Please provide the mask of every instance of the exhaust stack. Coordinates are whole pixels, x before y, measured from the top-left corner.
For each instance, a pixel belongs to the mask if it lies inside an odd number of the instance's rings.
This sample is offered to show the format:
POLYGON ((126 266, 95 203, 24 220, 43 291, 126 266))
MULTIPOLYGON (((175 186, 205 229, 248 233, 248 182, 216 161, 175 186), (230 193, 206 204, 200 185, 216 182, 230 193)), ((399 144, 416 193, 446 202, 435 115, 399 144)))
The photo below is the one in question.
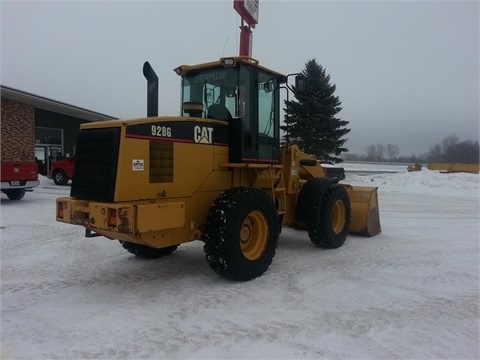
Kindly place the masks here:
POLYGON ((147 60, 143 66, 143 73, 147 81, 147 117, 154 117, 158 116, 158 77, 151 66, 147 60))

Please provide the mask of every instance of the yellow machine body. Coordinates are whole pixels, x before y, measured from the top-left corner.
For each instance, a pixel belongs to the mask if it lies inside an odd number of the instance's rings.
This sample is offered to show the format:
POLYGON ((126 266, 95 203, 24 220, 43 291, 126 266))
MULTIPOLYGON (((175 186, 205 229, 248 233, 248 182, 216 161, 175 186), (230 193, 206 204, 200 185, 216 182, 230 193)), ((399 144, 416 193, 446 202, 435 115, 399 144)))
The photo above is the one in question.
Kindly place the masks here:
MULTIPOLYGON (((305 154, 294 145, 283 149, 281 165, 259 164, 238 164, 228 163, 228 148, 224 146, 206 146, 195 144, 173 143, 172 159, 166 161, 171 164, 173 179, 179 179, 170 183, 150 184, 149 179, 150 156, 148 141, 126 139, 121 142, 117 175, 114 202, 101 202, 62 197, 57 199, 57 221, 80 225, 97 234, 113 239, 142 244, 156 248, 160 248, 200 239, 208 211, 215 199, 225 190, 235 187, 254 187, 264 189, 275 202, 284 227, 292 225, 295 217, 295 208, 298 194, 303 184, 310 179, 324 177, 323 170, 313 156, 305 154), (143 164, 143 170, 134 167, 139 162, 143 164), (193 161, 191 154, 195 154, 193 161)), ((351 206, 350 233, 368 236, 375 236, 381 231, 376 187, 369 187, 344 185, 349 195, 351 206)), ((107 125, 106 123, 82 124, 82 130, 107 125)), ((119 120, 107 124, 120 126, 123 133, 128 122, 119 120)), ((137 122, 158 121, 160 118, 148 118, 132 121, 137 122)))
MULTIPOLYGON (((192 72, 197 76, 191 83, 191 87, 211 81, 221 81, 235 72, 222 73, 224 67, 242 66, 239 71, 255 71, 265 78, 264 85, 252 87, 255 91, 262 91, 260 102, 269 97, 276 101, 276 132, 269 132, 268 122, 261 125, 268 133, 259 135, 258 143, 251 148, 256 158, 250 161, 251 151, 244 149, 248 144, 249 129, 243 125, 237 125, 244 141, 236 145, 240 150, 235 155, 232 143, 239 137, 232 135, 231 120, 218 118, 206 111, 206 104, 201 104, 210 96, 210 92, 201 94, 199 102, 184 101, 184 116, 159 117, 155 116, 129 120, 112 120, 81 125, 71 196, 57 199, 56 220, 85 227, 87 236, 101 235, 108 238, 159 249, 194 240, 201 240, 212 204, 223 192, 233 188, 261 188, 273 200, 281 226, 293 225, 298 211, 298 196, 305 183, 314 178, 324 178, 324 173, 314 156, 303 153, 296 145, 279 147, 278 122, 280 101, 269 87, 269 80, 273 75, 281 83, 282 75, 259 66, 257 61, 246 58, 234 58, 234 64, 224 60, 190 67, 182 66, 175 71, 183 77, 192 72), (262 151, 270 157, 264 161, 262 151)), ((350 232, 370 236, 381 232, 378 207, 377 188, 343 185, 347 190, 351 205, 351 219, 350 232)), ((243 98, 238 95, 234 117, 241 118, 243 109, 238 104, 243 98)), ((237 88, 235 97, 242 88, 241 84, 237 88)), ((226 102, 233 95, 225 94, 226 102)), ((263 108, 270 110, 270 103, 263 108)), ((258 113, 263 111, 260 103, 258 113)))

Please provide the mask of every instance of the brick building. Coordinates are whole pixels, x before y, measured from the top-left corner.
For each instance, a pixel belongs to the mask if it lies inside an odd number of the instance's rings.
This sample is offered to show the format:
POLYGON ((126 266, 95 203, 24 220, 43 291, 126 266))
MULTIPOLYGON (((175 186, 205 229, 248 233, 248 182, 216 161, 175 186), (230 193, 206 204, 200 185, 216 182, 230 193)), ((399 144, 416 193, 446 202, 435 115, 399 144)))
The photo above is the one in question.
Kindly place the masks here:
POLYGON ((114 117, 53 100, 5 86, 1 86, 1 117, 0 122, 1 126, 1 153, 2 159, 8 159, 21 162, 32 161, 32 148, 35 147, 35 157, 41 162, 40 171, 44 176, 51 162, 57 155, 68 156, 73 156, 77 139, 80 123, 113 119, 114 117))

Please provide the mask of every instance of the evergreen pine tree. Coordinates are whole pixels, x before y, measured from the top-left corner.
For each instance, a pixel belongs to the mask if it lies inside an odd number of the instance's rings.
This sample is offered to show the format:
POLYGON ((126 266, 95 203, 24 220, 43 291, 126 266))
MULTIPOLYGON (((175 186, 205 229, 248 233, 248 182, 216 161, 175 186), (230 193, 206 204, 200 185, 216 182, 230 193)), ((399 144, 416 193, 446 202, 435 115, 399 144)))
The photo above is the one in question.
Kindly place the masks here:
POLYGON ((330 84, 330 75, 313 59, 308 61, 302 73, 305 78, 306 87, 303 93, 295 92, 296 101, 285 101, 285 125, 280 128, 286 132, 285 139, 288 144, 297 144, 301 150, 307 153, 314 154, 320 159, 335 162, 341 162, 340 154, 349 150, 343 147, 346 140, 342 137, 351 131, 346 126, 350 123, 334 116, 342 110, 340 98, 334 95, 336 88, 335 84, 330 84))

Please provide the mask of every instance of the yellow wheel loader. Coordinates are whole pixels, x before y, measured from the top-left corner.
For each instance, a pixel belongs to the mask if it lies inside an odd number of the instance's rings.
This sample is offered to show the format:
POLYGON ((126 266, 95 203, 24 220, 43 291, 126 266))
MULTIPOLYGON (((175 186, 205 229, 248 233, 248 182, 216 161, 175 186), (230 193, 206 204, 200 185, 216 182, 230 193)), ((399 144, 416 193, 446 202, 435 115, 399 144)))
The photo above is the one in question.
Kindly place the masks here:
MULTIPOLYGON (((179 244, 195 240, 203 241, 207 261, 214 271, 228 278, 247 281, 263 274, 272 262, 282 226, 294 226, 305 229, 314 246, 325 248, 339 248, 344 242, 348 232, 372 236, 380 232, 377 189, 369 187, 352 187, 327 177, 314 156, 306 154, 294 145, 280 145, 280 88, 290 88, 287 76, 261 66, 258 61, 248 57, 231 57, 193 66, 182 65, 174 70, 182 80, 182 116, 158 117, 158 78, 147 61, 142 70, 148 82, 147 117, 130 120, 114 120, 83 124, 79 132, 74 172, 70 197, 57 198, 56 215, 57 221, 83 226, 87 237, 100 236, 119 241, 127 251, 139 257, 154 258, 171 254, 179 244)), ((296 76, 296 88, 301 88, 301 78, 296 76)))

